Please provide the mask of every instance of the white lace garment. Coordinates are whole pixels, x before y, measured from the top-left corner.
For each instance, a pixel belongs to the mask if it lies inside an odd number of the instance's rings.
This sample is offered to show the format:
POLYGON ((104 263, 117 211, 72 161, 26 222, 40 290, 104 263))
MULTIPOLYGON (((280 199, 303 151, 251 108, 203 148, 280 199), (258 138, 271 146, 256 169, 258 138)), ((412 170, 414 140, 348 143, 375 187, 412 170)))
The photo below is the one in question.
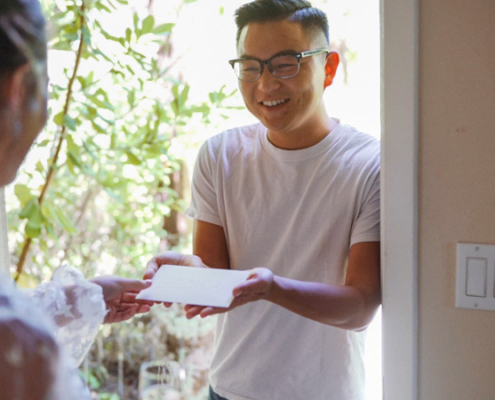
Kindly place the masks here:
POLYGON ((30 292, 23 292, 16 289, 8 276, 0 276, 0 389, 0 399, 19 400, 81 400, 90 399, 89 390, 85 386, 77 370, 94 340, 106 313, 101 287, 86 280, 80 271, 68 266, 58 268, 50 282, 43 283, 30 292))

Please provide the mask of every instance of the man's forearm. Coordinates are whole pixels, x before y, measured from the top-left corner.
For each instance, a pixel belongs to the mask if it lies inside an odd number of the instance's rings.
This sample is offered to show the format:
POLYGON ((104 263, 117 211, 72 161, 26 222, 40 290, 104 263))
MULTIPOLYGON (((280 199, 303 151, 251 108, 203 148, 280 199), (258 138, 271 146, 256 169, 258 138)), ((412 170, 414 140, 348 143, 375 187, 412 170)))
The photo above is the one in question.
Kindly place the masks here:
POLYGON ((380 303, 380 296, 372 293, 367 294, 351 286, 342 286, 311 282, 298 281, 278 276, 274 276, 272 287, 264 299, 302 316, 326 324, 345 329, 358 331, 366 328, 373 318, 380 303))

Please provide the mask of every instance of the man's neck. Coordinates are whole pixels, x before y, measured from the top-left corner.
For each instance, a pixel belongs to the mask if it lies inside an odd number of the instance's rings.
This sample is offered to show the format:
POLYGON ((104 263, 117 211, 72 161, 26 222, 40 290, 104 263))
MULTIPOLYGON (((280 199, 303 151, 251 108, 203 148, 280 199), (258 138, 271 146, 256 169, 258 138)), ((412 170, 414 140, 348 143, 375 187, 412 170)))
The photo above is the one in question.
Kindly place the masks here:
POLYGON ((276 147, 286 150, 298 150, 311 147, 322 141, 325 137, 331 133, 338 123, 336 119, 328 117, 324 124, 317 127, 308 127, 304 130, 300 129, 298 131, 288 132, 278 132, 268 129, 268 140, 276 147))

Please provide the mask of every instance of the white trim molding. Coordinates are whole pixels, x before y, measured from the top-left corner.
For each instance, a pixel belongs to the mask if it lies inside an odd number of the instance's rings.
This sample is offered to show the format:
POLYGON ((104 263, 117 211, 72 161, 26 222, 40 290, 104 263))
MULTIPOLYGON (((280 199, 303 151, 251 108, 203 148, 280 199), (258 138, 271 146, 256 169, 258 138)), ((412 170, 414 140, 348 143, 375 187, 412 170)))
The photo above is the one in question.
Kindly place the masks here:
POLYGON ((418 400, 418 369, 417 262, 417 148, 418 126, 418 9, 417 0, 381 0, 381 59, 382 145, 382 279, 383 301, 382 326, 383 347, 383 395, 385 400, 418 400))

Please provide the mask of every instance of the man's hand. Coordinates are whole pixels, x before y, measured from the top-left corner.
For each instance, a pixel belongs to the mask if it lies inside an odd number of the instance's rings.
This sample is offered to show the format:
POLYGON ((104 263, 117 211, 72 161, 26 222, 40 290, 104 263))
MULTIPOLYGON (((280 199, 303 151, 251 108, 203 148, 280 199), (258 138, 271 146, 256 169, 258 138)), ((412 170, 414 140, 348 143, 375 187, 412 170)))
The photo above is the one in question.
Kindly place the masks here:
POLYGON ((175 265, 179 266, 200 267, 206 267, 198 256, 192 255, 187 255, 175 252, 165 252, 154 257, 148 262, 143 279, 152 279, 156 273, 159 268, 163 265, 175 265))
POLYGON ((234 299, 229 308, 210 307, 190 305, 185 305, 186 317, 190 319, 198 315, 203 318, 215 314, 224 313, 242 305, 255 301, 265 299, 269 294, 273 284, 273 279, 274 277, 272 271, 266 268, 258 267, 260 268, 254 268, 246 281, 236 287, 233 291, 234 299))
MULTIPOLYGON (((207 267, 198 256, 192 255, 187 255, 175 252, 165 252, 154 257, 148 262, 143 279, 152 279, 158 270, 162 265, 173 265, 191 267, 207 267)), ((166 307, 170 307, 172 303, 165 302, 161 303, 166 307)))
POLYGON ((139 280, 123 278, 115 276, 103 276, 90 279, 90 281, 102 287, 104 300, 108 311, 104 319, 104 323, 111 323, 124 321, 139 313, 144 313, 149 311, 153 303, 139 300, 136 300, 136 295, 142 290, 147 288, 152 285, 150 281, 139 280))

